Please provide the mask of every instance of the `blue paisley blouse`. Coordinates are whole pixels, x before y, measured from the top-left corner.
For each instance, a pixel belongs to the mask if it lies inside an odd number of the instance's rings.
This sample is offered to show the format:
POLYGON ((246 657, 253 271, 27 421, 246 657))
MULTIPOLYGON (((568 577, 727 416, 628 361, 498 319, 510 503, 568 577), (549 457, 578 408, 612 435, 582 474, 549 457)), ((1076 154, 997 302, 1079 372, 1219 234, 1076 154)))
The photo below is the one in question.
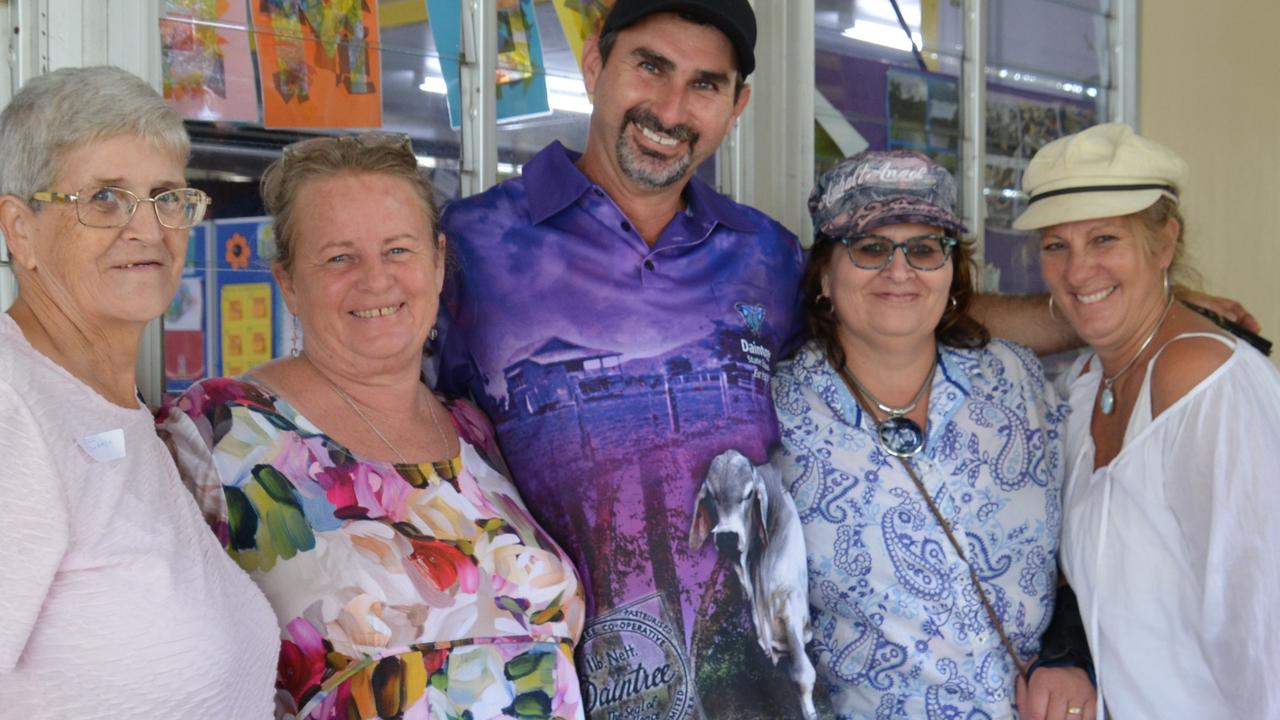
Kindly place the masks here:
MULTIPOLYGON (((773 388, 784 448, 783 479, 797 501, 807 546, 814 639, 810 648, 821 680, 828 686, 838 718, 1012 718, 1015 668, 974 590, 965 562, 957 555, 899 460, 882 451, 874 433, 874 418, 861 410, 818 346, 811 342, 778 368, 773 388)), ((997 340, 977 351, 942 347, 930 395, 925 449, 913 460, 921 480, 962 544, 1011 640, 1024 661, 1035 655, 1051 613, 1055 587, 1063 473, 1063 425, 1068 409, 1045 381, 1040 362, 1026 348, 997 340)))

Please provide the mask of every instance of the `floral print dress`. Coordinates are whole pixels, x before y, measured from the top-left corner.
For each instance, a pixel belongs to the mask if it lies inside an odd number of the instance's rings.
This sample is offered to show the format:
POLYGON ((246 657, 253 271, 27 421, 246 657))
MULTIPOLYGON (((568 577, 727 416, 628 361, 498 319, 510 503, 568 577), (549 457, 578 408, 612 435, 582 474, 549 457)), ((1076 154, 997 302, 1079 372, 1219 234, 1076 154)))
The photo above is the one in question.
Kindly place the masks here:
POLYGON ((230 556, 255 579, 274 607, 283 633, 276 692, 276 717, 322 719, 582 718, 582 703, 572 655, 585 618, 581 587, 570 560, 532 519, 502 468, 491 428, 481 412, 464 400, 445 401, 460 439, 461 453, 444 463, 400 464, 361 459, 328 437, 284 401, 257 384, 235 379, 212 379, 195 385, 162 412, 158 420, 185 479, 230 556))

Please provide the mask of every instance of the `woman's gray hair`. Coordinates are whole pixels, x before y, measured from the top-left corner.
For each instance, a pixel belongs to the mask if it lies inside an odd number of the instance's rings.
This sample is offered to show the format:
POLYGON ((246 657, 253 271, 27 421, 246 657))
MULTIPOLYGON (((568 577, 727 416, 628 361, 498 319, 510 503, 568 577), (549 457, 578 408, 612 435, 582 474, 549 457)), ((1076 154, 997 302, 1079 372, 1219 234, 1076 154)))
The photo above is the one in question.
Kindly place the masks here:
MULTIPOLYGON (((23 86, 0 115, 0 195, 14 195, 27 201, 34 192, 50 190, 68 153, 88 142, 129 134, 140 135, 161 151, 171 153, 185 162, 190 154, 190 141, 181 118, 148 83, 130 73, 112 65, 78 68, 64 68, 33 78, 23 86)), ((82 188, 62 188, 63 192, 75 192, 82 188)))

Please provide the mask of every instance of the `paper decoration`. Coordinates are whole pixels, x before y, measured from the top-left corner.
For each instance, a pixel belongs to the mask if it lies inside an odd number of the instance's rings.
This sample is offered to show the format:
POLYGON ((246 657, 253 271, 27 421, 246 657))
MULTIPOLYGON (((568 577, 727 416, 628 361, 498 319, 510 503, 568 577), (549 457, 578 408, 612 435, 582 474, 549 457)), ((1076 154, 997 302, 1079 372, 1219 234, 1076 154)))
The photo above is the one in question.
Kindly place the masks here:
POLYGON ((376 128, 381 126, 381 87, 379 34, 375 4, 367 0, 253 0, 253 26, 256 38, 263 105, 263 125, 269 128, 376 128))
POLYGON ((577 62, 580 72, 583 68, 583 50, 586 39, 599 33, 605 19, 615 0, 553 0, 553 4, 566 38, 577 62))
MULTIPOLYGON (((497 0, 498 66, 496 73, 496 114, 499 122, 550 114, 541 41, 533 0, 497 0)), ((426 0, 432 29, 446 86, 451 126, 456 129, 461 125, 461 93, 458 61, 461 51, 461 4, 456 0, 426 0)))
POLYGON ((256 122, 260 119, 256 80, 251 53, 246 6, 244 0, 164 0, 159 27, 161 39, 164 96, 184 118, 200 120, 256 122))
POLYGON ((211 329, 218 350, 210 365, 210 375, 238 375, 275 356, 278 349, 277 314, 275 296, 278 292, 269 269, 274 242, 270 217, 258 217, 214 221, 214 241, 212 253, 216 268, 213 274, 213 303, 216 309, 211 329))
POLYGON ((212 320, 207 294, 211 277, 208 260, 211 224, 205 223, 192 228, 189 232, 186 257, 179 289, 164 316, 164 346, 165 392, 171 394, 181 393, 194 382, 209 374, 210 352, 208 331, 212 320))
POLYGON ((265 283, 225 284, 221 290, 221 317, 223 374, 230 376, 240 375, 272 358, 272 285, 265 283))

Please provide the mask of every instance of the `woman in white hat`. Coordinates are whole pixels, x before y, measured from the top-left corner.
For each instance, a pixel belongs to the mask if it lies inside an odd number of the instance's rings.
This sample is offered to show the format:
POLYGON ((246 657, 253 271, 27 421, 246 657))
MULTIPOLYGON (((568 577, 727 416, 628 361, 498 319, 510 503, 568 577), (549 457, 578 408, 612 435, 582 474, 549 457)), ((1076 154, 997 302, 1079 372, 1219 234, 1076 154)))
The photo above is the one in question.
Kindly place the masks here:
POLYGON ((1119 124, 1099 125, 1044 146, 1031 161, 1022 182, 1031 199, 1014 227, 1039 231, 1042 267, 1054 312, 1066 318, 1092 349, 1068 374, 1070 406, 1061 562, 1079 599, 1099 681, 1099 718, 1107 702, 1115 717, 1280 718, 1280 686, 1271 679, 1280 661, 1280 621, 1274 611, 1280 592, 1280 568, 1274 553, 1280 542, 1280 495, 1274 487, 1280 465, 1280 372, 1253 348, 1225 333, 1175 299, 1169 281, 1180 271, 1184 226, 1177 203, 1187 166, 1175 153, 1119 124))

